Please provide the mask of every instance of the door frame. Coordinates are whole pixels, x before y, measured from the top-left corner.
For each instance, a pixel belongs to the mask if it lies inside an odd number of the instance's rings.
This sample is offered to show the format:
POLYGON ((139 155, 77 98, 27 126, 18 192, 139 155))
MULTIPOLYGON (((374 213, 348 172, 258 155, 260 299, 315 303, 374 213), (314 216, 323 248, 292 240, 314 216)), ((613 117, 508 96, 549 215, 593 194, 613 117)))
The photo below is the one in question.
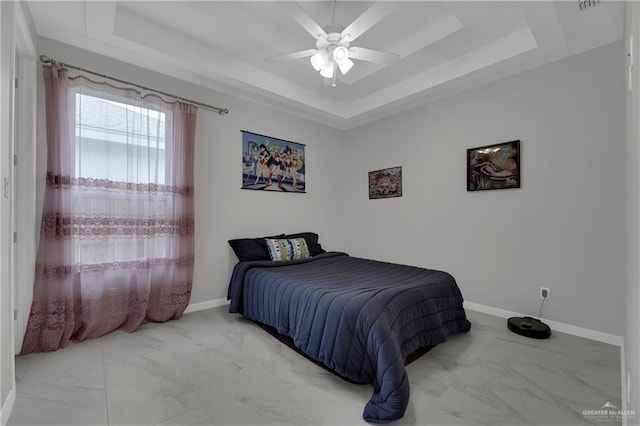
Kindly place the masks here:
POLYGON ((17 167, 12 160, 11 199, 12 203, 11 212, 12 234, 17 233, 17 241, 12 245, 11 256, 12 267, 13 313, 14 322, 13 353, 17 354, 21 351, 22 343, 27 324, 33 293, 33 281, 35 274, 35 263, 37 247, 38 224, 36 218, 36 169, 37 76, 38 62, 31 24, 21 7, 17 3, 15 17, 15 49, 13 73, 18 82, 18 87, 14 89, 14 129, 11 153, 12 159, 17 157, 17 167))

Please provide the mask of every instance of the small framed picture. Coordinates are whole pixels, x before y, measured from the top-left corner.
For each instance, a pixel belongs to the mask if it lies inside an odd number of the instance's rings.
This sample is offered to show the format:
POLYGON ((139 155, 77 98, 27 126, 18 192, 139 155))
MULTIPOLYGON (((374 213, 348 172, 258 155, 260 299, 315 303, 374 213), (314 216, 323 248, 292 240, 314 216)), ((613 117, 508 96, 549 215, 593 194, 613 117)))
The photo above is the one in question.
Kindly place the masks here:
POLYGON ((519 188, 521 183, 520 174, 520 140, 507 142, 475 148, 467 149, 467 191, 474 191, 500 189, 519 188))
POLYGON ((402 167, 393 167, 380 170, 372 171, 368 173, 369 183, 369 199, 374 199, 400 197, 402 196, 402 167))

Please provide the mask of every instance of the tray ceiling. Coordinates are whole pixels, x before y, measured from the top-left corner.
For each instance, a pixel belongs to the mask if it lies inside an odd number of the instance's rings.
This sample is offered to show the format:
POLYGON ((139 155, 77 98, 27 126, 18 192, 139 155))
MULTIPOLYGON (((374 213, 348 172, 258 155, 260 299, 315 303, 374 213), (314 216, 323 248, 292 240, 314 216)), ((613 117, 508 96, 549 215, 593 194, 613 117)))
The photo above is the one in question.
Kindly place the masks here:
MULTIPOLYGON (((276 1, 85 1, 27 1, 38 35, 151 69, 209 88, 263 103, 341 129, 348 129, 471 88, 621 39, 623 35, 623 2, 605 1, 581 11, 576 1, 486 2, 396 1, 392 12, 357 39, 357 46, 397 53, 402 57, 396 64, 385 66, 354 60, 356 66, 345 76, 339 75, 334 88, 312 68, 308 58, 273 64, 265 63, 265 58, 315 47, 315 40, 276 1)), ((335 5, 336 24, 346 26, 368 9, 373 1, 338 1, 335 5)), ((321 27, 331 23, 331 1, 301 1, 300 5, 321 27)))

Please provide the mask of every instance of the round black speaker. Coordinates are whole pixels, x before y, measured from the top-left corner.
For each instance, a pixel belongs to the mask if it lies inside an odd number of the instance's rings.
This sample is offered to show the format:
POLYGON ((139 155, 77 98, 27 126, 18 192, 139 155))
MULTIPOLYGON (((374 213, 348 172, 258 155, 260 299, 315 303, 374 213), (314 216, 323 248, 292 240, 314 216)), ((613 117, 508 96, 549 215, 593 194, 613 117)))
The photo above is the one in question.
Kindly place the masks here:
POLYGON ((543 339, 548 338, 551 334, 551 330, 549 326, 537 319, 530 317, 513 317, 508 319, 508 328, 513 332, 530 338, 543 339))

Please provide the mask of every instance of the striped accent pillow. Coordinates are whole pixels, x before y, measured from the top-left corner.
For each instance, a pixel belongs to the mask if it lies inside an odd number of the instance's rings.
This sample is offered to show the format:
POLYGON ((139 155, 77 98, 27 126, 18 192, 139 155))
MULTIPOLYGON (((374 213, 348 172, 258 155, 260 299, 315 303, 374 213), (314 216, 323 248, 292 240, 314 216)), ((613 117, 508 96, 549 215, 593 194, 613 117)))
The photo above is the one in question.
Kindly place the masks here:
POLYGON ((304 238, 298 238, 294 239, 266 239, 266 241, 270 256, 272 261, 282 261, 304 259, 310 257, 309 249, 304 238))

